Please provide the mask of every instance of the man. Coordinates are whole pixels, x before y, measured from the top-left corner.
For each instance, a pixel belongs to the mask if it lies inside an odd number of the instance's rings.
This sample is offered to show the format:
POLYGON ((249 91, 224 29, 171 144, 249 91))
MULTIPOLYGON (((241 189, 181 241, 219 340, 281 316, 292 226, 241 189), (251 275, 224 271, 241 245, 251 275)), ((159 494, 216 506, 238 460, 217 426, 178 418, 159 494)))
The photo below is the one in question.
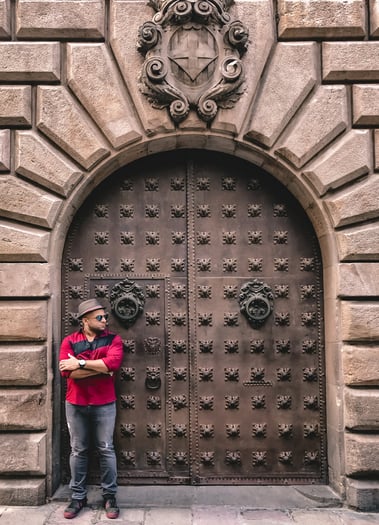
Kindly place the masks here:
POLYGON ((86 480, 88 467, 88 453, 90 437, 92 437, 99 454, 102 491, 106 516, 111 519, 119 517, 119 509, 116 502, 117 482, 117 466, 113 440, 116 412, 115 377, 114 373, 121 365, 123 357, 123 346, 121 337, 106 330, 107 316, 102 305, 95 299, 89 299, 79 304, 78 317, 81 322, 81 329, 64 338, 60 347, 59 367, 61 375, 67 379, 66 408, 66 416, 70 439, 71 451, 70 460, 72 500, 63 513, 65 518, 74 518, 86 504, 87 500, 86 480))

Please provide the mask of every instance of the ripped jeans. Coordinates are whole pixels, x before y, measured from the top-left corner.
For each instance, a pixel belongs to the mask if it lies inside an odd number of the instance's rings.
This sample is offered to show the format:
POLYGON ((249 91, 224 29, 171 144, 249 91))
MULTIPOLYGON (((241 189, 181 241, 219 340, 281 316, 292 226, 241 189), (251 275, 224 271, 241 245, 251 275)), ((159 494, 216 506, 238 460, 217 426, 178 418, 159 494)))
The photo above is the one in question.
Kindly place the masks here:
POLYGON ((99 454, 102 495, 115 495, 117 490, 117 464, 113 441, 116 413, 116 403, 86 406, 74 405, 66 401, 66 416, 70 439, 71 450, 70 459, 71 480, 70 487, 74 499, 84 499, 87 494, 88 451, 91 439, 99 454))

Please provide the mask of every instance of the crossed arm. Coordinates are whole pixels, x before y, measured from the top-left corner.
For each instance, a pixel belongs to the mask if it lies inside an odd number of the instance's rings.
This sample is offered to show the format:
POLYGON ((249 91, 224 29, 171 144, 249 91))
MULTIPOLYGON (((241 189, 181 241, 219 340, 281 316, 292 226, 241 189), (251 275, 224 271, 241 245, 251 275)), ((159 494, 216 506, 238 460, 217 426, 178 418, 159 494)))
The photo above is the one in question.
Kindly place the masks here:
POLYGON ((68 354, 69 358, 67 359, 62 359, 59 363, 59 367, 60 371, 67 371, 71 372, 70 377, 74 379, 83 379, 92 376, 100 374, 113 375, 113 372, 109 371, 109 370, 102 359, 92 360, 86 360, 85 369, 80 369, 78 359, 70 354, 68 354))

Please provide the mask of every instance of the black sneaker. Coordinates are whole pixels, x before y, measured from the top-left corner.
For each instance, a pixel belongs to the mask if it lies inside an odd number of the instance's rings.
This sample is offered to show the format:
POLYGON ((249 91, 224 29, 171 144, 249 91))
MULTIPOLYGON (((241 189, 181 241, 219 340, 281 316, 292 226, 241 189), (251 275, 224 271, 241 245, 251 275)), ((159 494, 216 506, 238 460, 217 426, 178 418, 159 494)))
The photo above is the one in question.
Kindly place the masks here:
POLYGON ((107 518, 111 519, 115 519, 119 517, 119 508, 117 504, 115 496, 104 496, 104 505, 106 516, 107 518))
POLYGON ((87 499, 85 498, 81 500, 73 499, 72 499, 70 503, 66 508, 64 511, 64 518, 71 519, 77 516, 77 515, 81 510, 87 503, 87 499))

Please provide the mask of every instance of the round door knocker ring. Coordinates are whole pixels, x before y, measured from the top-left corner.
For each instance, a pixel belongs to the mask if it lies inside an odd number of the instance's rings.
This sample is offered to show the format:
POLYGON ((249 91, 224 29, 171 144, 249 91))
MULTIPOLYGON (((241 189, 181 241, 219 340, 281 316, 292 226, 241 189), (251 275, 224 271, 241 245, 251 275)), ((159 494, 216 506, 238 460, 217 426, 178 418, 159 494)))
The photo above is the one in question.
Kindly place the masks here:
POLYGON ((251 321, 263 322, 270 315, 271 311, 270 303, 265 297, 261 296, 252 296, 245 304, 245 309, 247 317, 251 321))
POLYGON ((265 283, 256 279, 245 284, 241 287, 238 299, 240 310, 246 317, 251 326, 256 329, 260 328, 266 321, 272 312, 274 304, 273 301, 274 296, 270 287, 265 283))
POLYGON ((139 305, 137 301, 131 294, 126 294, 128 295, 122 296, 116 300, 114 305, 114 309, 118 317, 123 321, 127 322, 131 322, 138 316, 139 310, 139 305))
POLYGON ((114 285, 111 291, 110 296, 111 307, 113 312, 123 325, 128 328, 134 324, 139 316, 142 312, 144 307, 145 299, 142 288, 134 282, 126 278, 124 280, 114 285))

